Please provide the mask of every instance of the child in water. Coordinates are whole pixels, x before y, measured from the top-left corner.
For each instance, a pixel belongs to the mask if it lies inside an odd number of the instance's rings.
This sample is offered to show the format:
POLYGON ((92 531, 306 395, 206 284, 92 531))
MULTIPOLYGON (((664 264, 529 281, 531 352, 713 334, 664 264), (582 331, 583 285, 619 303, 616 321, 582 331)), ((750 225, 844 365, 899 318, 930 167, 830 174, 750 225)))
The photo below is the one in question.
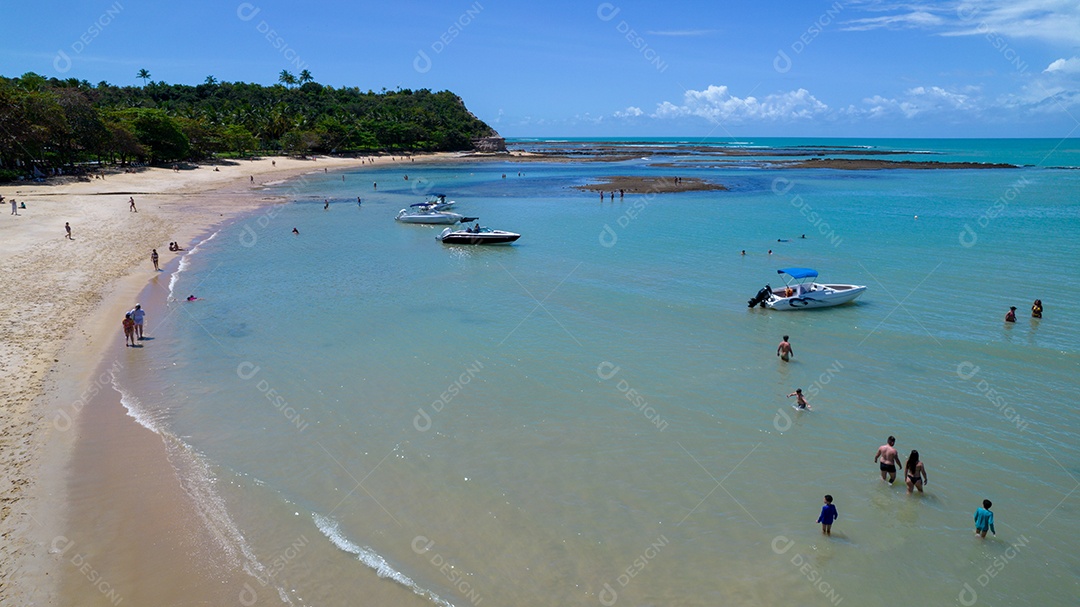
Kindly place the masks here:
POLYGON ((833 496, 826 494, 824 497, 824 505, 821 510, 821 513, 817 522, 822 524, 822 533, 831 537, 831 528, 833 521, 838 518, 838 512, 836 508, 833 504, 833 496))
POLYGON ((984 499, 982 502, 983 506, 975 511, 974 517, 975 527, 975 535, 985 539, 988 530, 996 536, 996 531, 994 527, 994 516, 990 509, 992 505, 992 501, 984 499))

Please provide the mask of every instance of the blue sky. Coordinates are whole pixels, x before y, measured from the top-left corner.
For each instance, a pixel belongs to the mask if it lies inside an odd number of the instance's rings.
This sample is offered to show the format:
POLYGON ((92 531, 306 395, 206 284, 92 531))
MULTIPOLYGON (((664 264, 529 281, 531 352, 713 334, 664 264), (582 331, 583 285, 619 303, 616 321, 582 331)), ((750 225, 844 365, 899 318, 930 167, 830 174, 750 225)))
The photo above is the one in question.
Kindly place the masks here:
POLYGON ((506 136, 680 136, 1055 137, 1080 136, 1080 1, 974 0, 932 2, 878 0, 694 2, 578 1, 513 2, 489 0, 309 3, 276 0, 158 3, 117 0, 43 2, 6 3, 0 31, 0 75, 13 76, 32 71, 48 76, 137 85, 136 72, 145 67, 158 82, 198 84, 211 74, 220 80, 274 83, 283 68, 296 73, 305 66, 321 84, 369 89, 424 88, 456 91, 474 113, 506 136))

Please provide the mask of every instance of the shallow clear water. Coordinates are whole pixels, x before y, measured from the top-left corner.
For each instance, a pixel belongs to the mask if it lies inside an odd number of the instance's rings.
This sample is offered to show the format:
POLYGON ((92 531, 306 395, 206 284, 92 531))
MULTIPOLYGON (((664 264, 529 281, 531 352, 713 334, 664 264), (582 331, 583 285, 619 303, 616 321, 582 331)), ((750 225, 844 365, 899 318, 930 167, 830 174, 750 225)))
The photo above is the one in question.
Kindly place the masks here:
MULTIPOLYGON (((377 587, 401 604, 509 605, 626 604, 966 604, 968 588, 987 604, 1068 604, 1080 590, 1080 562, 1069 537, 1080 525, 1078 414, 1069 397, 1078 387, 1080 318, 1063 287, 1080 255, 1080 173, 1072 170, 945 171, 697 170, 692 174, 728 184, 730 192, 634 195, 613 203, 568 187, 596 176, 664 173, 638 161, 618 164, 517 163, 410 165, 341 174, 315 174, 280 188, 296 201, 243 219, 203 244, 176 279, 175 297, 196 293, 200 301, 175 302, 162 336, 147 351, 163 368, 159 397, 140 399, 148 415, 203 455, 221 477, 220 490, 245 538, 295 603, 336 604, 377 587), (856 306, 793 313, 746 309, 746 300, 790 265, 816 267, 825 281, 868 285, 856 306), (396 224, 394 214, 431 191, 446 192, 461 213, 524 236, 511 247, 459 248, 435 242, 439 227, 396 224), (903 454, 919 449, 931 480, 921 497, 881 483, 872 455, 890 433, 903 454), (995 501, 997 539, 973 540, 971 515, 984 497, 995 501), (835 495, 840 517, 829 540, 815 523, 824 493, 835 495), (785 396, 801 386, 815 411, 794 412, 785 396), (774 351, 782 335, 790 334, 796 359, 780 364, 774 351), (1045 304, 1044 319, 1034 322, 1026 311, 1035 297, 1045 304), (1001 322, 1009 304, 1019 307, 1016 325, 1001 322)), ((974 142, 966 158, 952 141, 944 153, 974 160, 1009 158, 1008 143, 974 142)))

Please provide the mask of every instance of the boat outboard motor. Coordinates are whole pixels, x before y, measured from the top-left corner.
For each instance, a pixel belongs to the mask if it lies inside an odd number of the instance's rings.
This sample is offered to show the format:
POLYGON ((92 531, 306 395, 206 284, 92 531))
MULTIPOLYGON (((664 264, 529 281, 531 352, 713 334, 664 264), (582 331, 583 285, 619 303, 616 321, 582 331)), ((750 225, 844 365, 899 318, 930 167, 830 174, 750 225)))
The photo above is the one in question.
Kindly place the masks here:
POLYGON ((765 307, 765 302, 772 294, 771 286, 768 284, 760 290, 758 292, 753 298, 748 301, 748 307, 752 308, 759 304, 761 307, 765 307))

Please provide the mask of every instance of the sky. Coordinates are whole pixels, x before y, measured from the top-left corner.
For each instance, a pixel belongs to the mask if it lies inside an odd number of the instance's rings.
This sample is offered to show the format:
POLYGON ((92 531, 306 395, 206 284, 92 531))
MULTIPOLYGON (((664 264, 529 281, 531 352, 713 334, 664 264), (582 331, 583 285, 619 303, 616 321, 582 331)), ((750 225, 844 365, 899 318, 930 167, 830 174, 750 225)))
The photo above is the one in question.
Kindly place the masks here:
POLYGON ((658 136, 739 138, 752 136, 861 137, 1080 137, 1080 2, 1073 0, 968 0, 931 2, 879 0, 633 1, 556 0, 532 1, 487 0, 308 2, 277 0, 150 2, 144 0, 4 1, 0 11, 0 76, 30 73, 122 85, 142 84, 135 73, 146 68, 154 81, 199 85, 207 78, 273 84, 282 70, 309 70, 316 82, 337 87, 450 90, 461 96, 470 110, 506 137, 613 137, 658 136))

